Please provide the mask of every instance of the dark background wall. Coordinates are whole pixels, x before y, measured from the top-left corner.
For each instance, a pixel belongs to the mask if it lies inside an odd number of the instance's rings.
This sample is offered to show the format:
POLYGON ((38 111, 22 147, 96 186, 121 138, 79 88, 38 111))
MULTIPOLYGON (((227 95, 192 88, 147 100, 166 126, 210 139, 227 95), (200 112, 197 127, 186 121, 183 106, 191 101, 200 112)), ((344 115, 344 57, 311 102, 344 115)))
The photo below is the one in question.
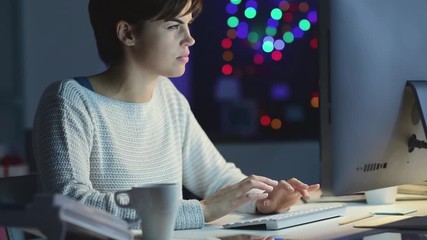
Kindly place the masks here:
MULTIPOLYGON (((0 83, 0 144, 4 146, 13 146, 20 151, 24 152, 24 130, 31 127, 38 100, 46 86, 51 82, 75 76, 95 73, 103 70, 104 66, 98 58, 95 44, 89 22, 87 11, 87 1, 51 0, 2 0, 0 4, 0 21, 2 32, 0 40, 0 65, 2 76, 0 83)), ((253 173, 272 177, 278 179, 286 179, 292 177, 297 177, 310 183, 319 181, 319 153, 318 141, 314 138, 305 138, 296 140, 276 141, 213 141, 228 161, 235 162, 247 174, 253 173)), ((191 83, 195 81, 203 82, 204 79, 195 78, 194 69, 189 69, 187 73, 183 78, 175 80, 179 88, 186 92, 199 91, 191 83)), ((224 34, 213 30, 207 35, 199 30, 200 39, 197 43, 198 47, 206 47, 205 59, 216 53, 208 51, 213 47, 203 45, 203 37, 220 38, 214 34, 224 34)), ((190 66, 194 68, 196 62, 205 60, 193 54, 190 66)), ((204 9, 204 14, 211 16, 218 8, 204 9)), ((194 102, 194 94, 188 98, 194 102)))

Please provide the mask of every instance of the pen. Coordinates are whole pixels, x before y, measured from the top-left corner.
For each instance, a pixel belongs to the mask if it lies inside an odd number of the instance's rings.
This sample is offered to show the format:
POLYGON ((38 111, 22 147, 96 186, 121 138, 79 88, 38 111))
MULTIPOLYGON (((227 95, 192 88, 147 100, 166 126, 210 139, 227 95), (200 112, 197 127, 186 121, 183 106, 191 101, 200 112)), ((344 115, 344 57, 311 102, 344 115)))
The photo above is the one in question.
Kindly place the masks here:
POLYGON ((339 225, 342 225, 355 222, 361 220, 372 217, 373 215, 374 217, 374 213, 370 212, 370 213, 363 215, 351 218, 348 218, 343 220, 339 222, 339 225))

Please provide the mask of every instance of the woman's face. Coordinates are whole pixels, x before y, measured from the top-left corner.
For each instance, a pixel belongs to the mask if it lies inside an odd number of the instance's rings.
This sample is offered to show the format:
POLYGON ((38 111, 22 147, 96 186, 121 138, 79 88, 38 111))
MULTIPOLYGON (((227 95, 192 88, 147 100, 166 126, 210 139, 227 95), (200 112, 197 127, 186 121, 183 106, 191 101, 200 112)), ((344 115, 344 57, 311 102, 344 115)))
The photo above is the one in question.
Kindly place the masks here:
POLYGON ((177 77, 182 75, 185 71, 185 66, 189 59, 189 47, 193 45, 195 42, 190 33, 189 26, 192 20, 192 14, 182 15, 188 10, 189 4, 175 19, 169 21, 162 20, 154 21, 147 21, 144 26, 142 33, 136 36, 136 41, 134 46, 132 49, 132 56, 138 66, 142 67, 144 71, 149 72, 155 75, 160 75, 168 77, 177 77))

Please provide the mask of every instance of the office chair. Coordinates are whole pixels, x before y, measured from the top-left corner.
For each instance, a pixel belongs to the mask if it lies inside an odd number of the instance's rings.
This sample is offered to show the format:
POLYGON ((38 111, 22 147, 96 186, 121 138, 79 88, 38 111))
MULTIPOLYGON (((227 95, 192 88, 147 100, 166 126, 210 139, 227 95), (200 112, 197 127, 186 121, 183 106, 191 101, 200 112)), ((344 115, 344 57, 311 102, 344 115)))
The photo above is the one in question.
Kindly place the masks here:
POLYGON ((29 174, 29 175, 6 177, 0 178, 0 204, 15 204, 24 205, 32 202, 34 196, 39 190, 39 183, 38 179, 37 174, 29 174))
MULTIPOLYGON (((8 177, 4 177, 0 178, 0 203, 3 207, 14 206, 22 206, 31 203, 36 193, 39 192, 39 183, 38 179, 37 174, 31 174, 27 175, 8 177)), ((11 235, 20 236, 20 238, 26 239, 28 234, 22 232, 22 230, 15 228, 4 228, 4 232, 8 233, 3 235, 11 235)))

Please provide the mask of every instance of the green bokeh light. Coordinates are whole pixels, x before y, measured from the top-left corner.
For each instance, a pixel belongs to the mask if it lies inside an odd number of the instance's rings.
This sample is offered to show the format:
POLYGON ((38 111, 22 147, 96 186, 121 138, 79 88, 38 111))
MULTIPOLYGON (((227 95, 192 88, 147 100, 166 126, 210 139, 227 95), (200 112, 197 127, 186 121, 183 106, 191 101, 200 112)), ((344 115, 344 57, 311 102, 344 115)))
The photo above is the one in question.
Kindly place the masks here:
POLYGON ((253 19, 256 15, 257 13, 256 9, 252 7, 247 7, 249 8, 245 9, 244 13, 245 17, 249 19, 253 19))
POLYGON ((293 42, 295 38, 293 33, 291 32, 286 32, 285 34, 284 32, 283 39, 287 44, 288 42, 288 44, 293 42))
POLYGON ((311 26, 311 24, 307 19, 303 19, 299 22, 299 26, 301 30, 306 31, 310 30, 311 26))
POLYGON ((237 5, 239 5, 241 2, 241 0, 230 0, 230 3, 237 5))
POLYGON ((232 16, 230 17, 229 17, 227 21, 227 25, 231 28, 233 28, 237 27, 239 23, 239 19, 237 17, 233 16, 232 16))
POLYGON ((271 18, 276 19, 274 20, 279 20, 281 19, 283 15, 282 11, 278 8, 274 8, 271 12, 271 18))
POLYGON ((266 35, 271 36, 275 36, 277 32, 277 29, 272 27, 267 27, 265 31, 266 33, 266 35))
POLYGON ((259 35, 255 32, 250 32, 248 35, 248 41, 252 43, 256 43, 258 41, 259 37, 259 35))
POLYGON ((273 51, 274 49, 274 43, 270 41, 265 41, 262 46, 262 48, 265 52, 269 53, 273 51))

